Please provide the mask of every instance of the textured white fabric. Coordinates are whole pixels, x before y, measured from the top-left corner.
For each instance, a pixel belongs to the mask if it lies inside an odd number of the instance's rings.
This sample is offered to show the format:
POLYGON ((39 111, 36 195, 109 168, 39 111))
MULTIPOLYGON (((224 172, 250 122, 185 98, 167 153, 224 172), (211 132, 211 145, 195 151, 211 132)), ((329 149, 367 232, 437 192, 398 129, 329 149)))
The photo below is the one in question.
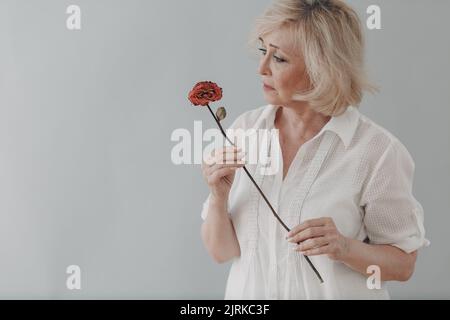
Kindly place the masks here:
MULTIPOLYGON (((423 209, 412 193, 414 162, 404 145, 392 134, 366 117, 357 108, 350 106, 345 113, 337 117, 332 117, 317 135, 302 145, 292 162, 286 177, 283 182, 283 162, 281 156, 277 159, 280 167, 275 175, 265 175, 260 165, 252 164, 246 166, 284 222, 291 228, 308 219, 323 217, 332 217, 338 229, 344 236, 376 244, 391 244, 409 253, 430 244, 425 237, 423 221, 423 209)), ((231 216, 241 249, 241 256, 234 258, 227 281, 225 299, 388 299, 389 295, 383 282, 381 289, 367 289, 367 277, 350 269, 342 263, 334 261, 324 255, 309 257, 324 278, 324 283, 320 283, 302 255, 293 250, 294 245, 284 240, 287 232, 278 222, 243 170, 238 169, 228 202, 228 211, 231 216)), ((231 124, 230 129, 273 129, 277 107, 269 104, 243 113, 231 124)), ((278 137, 270 139, 270 147, 280 149, 279 141, 278 137)), ((209 195, 203 205, 202 218, 206 219, 209 195)))

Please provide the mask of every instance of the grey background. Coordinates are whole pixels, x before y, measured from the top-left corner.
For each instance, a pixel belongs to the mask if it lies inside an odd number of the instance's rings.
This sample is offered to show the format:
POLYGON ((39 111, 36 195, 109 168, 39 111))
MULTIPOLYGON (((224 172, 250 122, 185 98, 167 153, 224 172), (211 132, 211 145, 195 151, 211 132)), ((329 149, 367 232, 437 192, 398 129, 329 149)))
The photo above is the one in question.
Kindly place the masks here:
MULTIPOLYGON (((248 54, 244 45, 253 20, 271 2, 266 0, 119 1, 53 0, 30 1, 0 0, 0 298, 77 299, 83 298, 222 299, 230 264, 217 265, 207 254, 200 239, 201 206, 208 192, 198 165, 173 165, 169 156, 174 143, 169 138, 175 128, 186 128, 192 132, 194 120, 204 120, 204 128, 216 127, 207 111, 191 107, 186 97, 192 85, 201 80, 217 81, 224 89, 222 104, 228 109, 227 125, 242 112, 265 104, 257 71, 257 60, 248 54), (66 30, 66 7, 71 4, 80 5, 82 12, 82 31, 66 30), (78 264, 82 271, 82 290, 69 291, 66 287, 66 266, 78 264)), ((390 0, 378 1, 347 1, 357 10, 365 25, 366 7, 377 3, 382 9, 382 30, 365 30, 367 39, 367 62, 371 77, 381 88, 380 94, 365 96, 361 111, 397 136, 407 147, 416 162, 414 194, 424 207, 427 236, 433 244, 420 252, 415 274, 408 283, 390 283, 392 298, 450 298, 450 252, 448 247, 450 159, 449 143, 450 87, 449 1, 390 0)))

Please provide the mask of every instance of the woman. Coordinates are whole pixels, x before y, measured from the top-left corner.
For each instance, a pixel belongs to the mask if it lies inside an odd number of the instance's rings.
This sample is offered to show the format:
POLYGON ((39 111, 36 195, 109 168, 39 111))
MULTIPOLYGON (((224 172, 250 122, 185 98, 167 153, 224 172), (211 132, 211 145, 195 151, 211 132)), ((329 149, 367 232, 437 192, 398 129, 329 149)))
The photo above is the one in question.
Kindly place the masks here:
POLYGON ((413 273, 418 249, 428 245, 423 224, 423 209, 412 193, 414 162, 406 148, 396 137, 359 112, 357 108, 365 90, 374 90, 365 78, 361 23, 353 9, 341 1, 281 0, 274 3, 257 22, 251 39, 258 39, 262 53, 259 69, 264 88, 264 96, 269 104, 244 113, 235 120, 230 129, 278 129, 278 138, 270 141, 271 147, 280 150, 280 168, 274 175, 263 175, 260 163, 248 168, 283 221, 292 229, 289 233, 277 222, 258 191, 242 171, 244 156, 233 147, 215 150, 211 158, 201 166, 211 192, 203 207, 202 239, 210 255, 218 262, 233 261, 227 283, 225 299, 389 299, 385 281, 407 281, 413 273), (323 278, 322 284, 302 256, 308 256, 323 278))

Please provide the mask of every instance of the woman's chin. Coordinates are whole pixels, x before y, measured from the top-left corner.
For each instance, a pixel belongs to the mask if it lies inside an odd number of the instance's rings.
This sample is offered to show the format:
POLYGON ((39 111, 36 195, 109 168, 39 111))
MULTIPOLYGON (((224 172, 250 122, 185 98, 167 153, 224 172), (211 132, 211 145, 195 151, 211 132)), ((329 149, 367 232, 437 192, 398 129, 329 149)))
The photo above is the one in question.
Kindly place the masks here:
POLYGON ((271 99, 275 99, 278 96, 276 91, 274 90, 264 90, 263 92, 264 96, 271 99))
POLYGON ((273 93, 264 92, 264 97, 266 101, 270 104, 277 105, 282 103, 281 100, 278 95, 277 95, 273 93))

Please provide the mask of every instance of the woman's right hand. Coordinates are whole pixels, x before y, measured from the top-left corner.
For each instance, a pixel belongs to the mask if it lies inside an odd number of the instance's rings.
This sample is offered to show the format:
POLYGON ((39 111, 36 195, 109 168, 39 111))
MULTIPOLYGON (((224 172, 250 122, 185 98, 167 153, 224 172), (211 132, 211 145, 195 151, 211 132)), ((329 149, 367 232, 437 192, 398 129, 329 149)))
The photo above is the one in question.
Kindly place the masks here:
POLYGON ((246 156, 237 147, 232 146, 213 150, 212 154, 207 159, 202 162, 202 170, 204 178, 206 181, 213 197, 217 200, 223 201, 227 201, 235 175, 235 171, 239 168, 244 166, 246 162, 242 159, 246 156))

